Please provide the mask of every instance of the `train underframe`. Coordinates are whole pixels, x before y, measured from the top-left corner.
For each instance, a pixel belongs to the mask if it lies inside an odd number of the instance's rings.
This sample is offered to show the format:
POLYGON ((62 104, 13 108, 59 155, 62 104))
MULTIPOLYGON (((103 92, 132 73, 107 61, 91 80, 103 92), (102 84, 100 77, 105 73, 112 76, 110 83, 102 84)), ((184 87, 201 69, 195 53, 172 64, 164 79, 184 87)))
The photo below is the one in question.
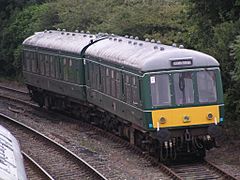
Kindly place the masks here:
POLYGON ((129 141, 133 145, 138 147, 147 153, 156 158, 161 162, 166 162, 174 160, 181 160, 185 158, 193 157, 195 159, 201 159, 205 157, 206 151, 216 146, 215 138, 209 134, 209 127, 182 128, 176 129, 161 129, 158 131, 156 130, 152 132, 147 131, 125 120, 118 117, 117 116, 85 102, 80 102, 73 99, 72 100, 63 96, 59 95, 33 87, 29 86, 29 91, 33 101, 37 102, 40 107, 44 107, 48 109, 57 110, 63 111, 86 122, 94 124, 101 128, 111 132, 129 141))

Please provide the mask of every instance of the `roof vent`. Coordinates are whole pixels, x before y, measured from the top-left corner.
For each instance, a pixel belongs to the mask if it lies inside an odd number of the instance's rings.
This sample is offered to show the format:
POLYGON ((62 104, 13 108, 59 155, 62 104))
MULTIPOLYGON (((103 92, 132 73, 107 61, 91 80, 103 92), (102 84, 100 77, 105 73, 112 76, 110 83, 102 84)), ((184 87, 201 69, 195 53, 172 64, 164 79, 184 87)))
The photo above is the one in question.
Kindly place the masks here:
POLYGON ((173 42, 172 47, 177 47, 176 43, 174 43, 173 42))
POLYGON ((139 46, 143 46, 143 43, 139 43, 139 46))
POLYGON ((109 37, 109 40, 112 40, 112 37, 109 37))
POLYGON ((130 39, 133 39, 135 37, 131 36, 130 35, 130 39))
POLYGON ((51 29, 49 32, 50 33, 52 33, 51 29))
POLYGON ((89 37, 92 38, 94 36, 90 35, 89 37))
POLYGON ((158 46, 154 46, 154 49, 158 49, 158 46))
POLYGON ((83 37, 87 37, 86 33, 85 35, 84 33, 83 37))
POLYGON ((111 36, 115 36, 115 34, 111 34, 111 36))
POLYGON ((108 33, 104 33, 104 35, 108 36, 109 34, 108 33))
POLYGON ((84 33, 84 30, 81 30, 81 33, 84 33))
POLYGON ((46 30, 45 28, 44 33, 47 33, 47 29, 46 30))
POLYGON ((61 31, 61 29, 59 28, 57 28, 57 31, 61 31))
POLYGON ((129 36, 127 35, 125 35, 125 38, 129 38, 129 36))
POLYGON ((131 44, 132 42, 133 41, 128 41, 128 44, 131 44))
POLYGON ((161 44, 161 41, 159 40, 158 39, 157 44, 161 44))
POLYGON ((120 42, 122 42, 122 39, 117 40, 120 42))
POLYGON ((86 34, 90 34, 90 31, 86 31, 86 34))
POLYGON ((163 51, 164 49, 164 47, 160 47, 160 51, 163 51))
POLYGON ((152 38, 151 43, 155 43, 155 40, 153 39, 152 38))
POLYGON ((72 32, 72 36, 75 36, 74 32, 73 34, 72 32))
POLYGON ((179 45, 179 48, 182 49, 184 48, 184 45, 179 45))
POLYGON ((114 38, 114 41, 117 41, 117 38, 114 38))
POLYGON ((67 34, 66 32, 66 35, 70 35, 69 31, 67 34))
POLYGON ((147 42, 151 41, 147 38, 144 40, 147 42))
POLYGON ((138 43, 136 42, 132 43, 135 45, 138 43))
POLYGON ((64 32, 61 32, 62 35, 64 35, 64 32))
POLYGON ((135 40, 139 40, 139 37, 137 36, 136 35, 135 40))
POLYGON ((75 30, 75 33, 79 33, 79 30, 75 30))
POLYGON ((67 31, 65 30, 67 29, 62 29, 63 32, 67 31))

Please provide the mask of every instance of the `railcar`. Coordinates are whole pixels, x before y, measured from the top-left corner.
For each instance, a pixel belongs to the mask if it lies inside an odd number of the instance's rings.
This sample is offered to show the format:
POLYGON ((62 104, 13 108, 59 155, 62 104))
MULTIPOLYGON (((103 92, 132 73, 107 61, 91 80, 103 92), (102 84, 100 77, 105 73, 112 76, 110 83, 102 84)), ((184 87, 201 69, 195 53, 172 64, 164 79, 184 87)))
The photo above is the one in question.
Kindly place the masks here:
POLYGON ((162 161, 192 154, 204 157, 206 149, 211 149, 215 144, 215 138, 220 135, 219 126, 223 121, 223 94, 219 64, 215 58, 203 53, 186 49, 182 46, 177 47, 164 45, 159 42, 142 41, 137 38, 108 35, 94 35, 85 33, 58 31, 47 31, 37 33, 23 41, 23 74, 32 97, 39 105, 49 108, 59 108, 80 116, 89 121, 114 132, 157 157, 162 161))
POLYGON ((0 167, 1 165, 0 172, 0 179, 5 180, 27 180, 25 169, 23 162, 23 158, 20 149, 18 141, 16 139, 7 129, 0 125, 0 151, 1 151, 0 156, 1 161, 0 162, 0 167))

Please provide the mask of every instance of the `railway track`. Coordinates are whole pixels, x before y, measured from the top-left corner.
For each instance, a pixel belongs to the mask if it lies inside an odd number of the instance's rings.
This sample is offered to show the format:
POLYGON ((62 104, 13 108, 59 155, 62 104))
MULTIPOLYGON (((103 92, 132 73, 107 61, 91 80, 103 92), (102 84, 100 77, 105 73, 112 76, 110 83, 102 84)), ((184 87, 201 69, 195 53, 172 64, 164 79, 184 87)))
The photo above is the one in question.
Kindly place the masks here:
POLYGON ((22 154, 24 158, 25 170, 26 168, 27 175, 29 179, 48 180, 54 180, 54 178, 45 170, 35 161, 29 156, 24 152, 22 150, 22 154))
POLYGON ((227 180, 237 180, 237 178, 236 178, 231 175, 230 175, 213 164, 205 160, 201 161, 203 162, 185 163, 187 164, 170 165, 168 166, 170 170, 176 173, 180 178, 181 179, 186 179, 203 180, 210 179, 227 180))
POLYGON ((12 132, 20 141, 21 145, 25 152, 26 152, 38 162, 44 169, 48 169, 49 175, 55 179, 107 179, 95 169, 86 162, 80 158, 58 143, 54 141, 37 131, 5 115, 0 113, 0 118, 1 116, 0 122, 12 132))
MULTIPOLYGON (((206 161, 202 161, 204 162, 201 162, 190 164, 170 165, 158 164, 158 166, 161 170, 163 172, 169 176, 169 178, 174 179, 226 179, 237 179, 224 171, 220 169, 211 163, 206 161)), ((107 137, 113 140, 114 141, 119 143, 119 146, 127 147, 130 148, 137 153, 142 155, 142 156, 153 164, 157 164, 156 160, 146 154, 144 156, 143 153, 139 149, 132 146, 127 142, 112 134, 104 131, 96 127, 89 124, 85 125, 87 126, 94 129, 99 132, 103 137, 107 137)), ((25 101, 21 101, 26 105, 31 106, 35 108, 39 108, 36 105, 25 101)), ((18 98, 8 97, 5 96, 5 98, 10 98, 14 101, 18 101, 18 98)))
POLYGON ((27 91, 16 89, 6 86, 0 84, 0 89, 9 91, 17 93, 23 95, 28 95, 28 91, 27 91))

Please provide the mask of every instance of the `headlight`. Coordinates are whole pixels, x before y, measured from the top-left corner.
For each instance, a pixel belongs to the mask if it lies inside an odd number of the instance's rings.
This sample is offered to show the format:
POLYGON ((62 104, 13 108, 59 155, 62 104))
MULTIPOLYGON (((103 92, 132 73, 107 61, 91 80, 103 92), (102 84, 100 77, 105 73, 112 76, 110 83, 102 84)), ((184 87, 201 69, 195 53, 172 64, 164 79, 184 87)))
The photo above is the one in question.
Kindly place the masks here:
POLYGON ((160 124, 165 124, 166 123, 166 119, 163 117, 161 117, 159 121, 160 124))
POLYGON ((190 122, 190 116, 185 115, 183 118, 183 122, 186 123, 190 122))
POLYGON ((208 121, 209 120, 212 120, 213 118, 213 114, 211 113, 210 112, 207 116, 208 121))

